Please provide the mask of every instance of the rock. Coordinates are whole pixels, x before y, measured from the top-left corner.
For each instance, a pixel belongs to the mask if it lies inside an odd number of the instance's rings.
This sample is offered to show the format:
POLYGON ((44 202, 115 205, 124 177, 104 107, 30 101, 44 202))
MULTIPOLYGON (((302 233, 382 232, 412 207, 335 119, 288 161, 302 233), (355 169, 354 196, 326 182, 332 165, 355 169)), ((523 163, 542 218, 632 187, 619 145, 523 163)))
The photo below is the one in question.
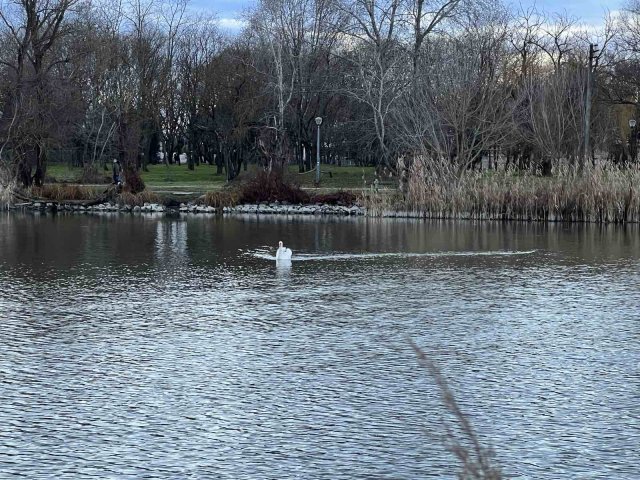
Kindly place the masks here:
POLYGON ((141 212, 141 210, 142 210, 140 206, 134 206, 133 208, 133 212, 141 212))

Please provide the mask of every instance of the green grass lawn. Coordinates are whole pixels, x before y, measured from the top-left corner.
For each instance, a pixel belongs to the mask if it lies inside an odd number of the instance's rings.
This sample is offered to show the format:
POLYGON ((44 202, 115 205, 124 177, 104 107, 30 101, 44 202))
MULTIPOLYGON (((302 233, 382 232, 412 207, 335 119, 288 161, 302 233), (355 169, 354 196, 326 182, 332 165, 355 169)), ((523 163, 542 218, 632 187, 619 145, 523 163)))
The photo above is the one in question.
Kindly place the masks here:
POLYGON ((58 182, 77 182, 81 174, 82 169, 78 167, 72 167, 66 164, 48 164, 47 167, 46 176, 58 182))
POLYGON ((142 180, 152 188, 157 186, 170 187, 173 185, 192 185, 201 187, 206 186, 217 188, 221 188, 226 182, 226 178, 224 174, 216 175, 216 167, 206 164, 195 166, 194 170, 189 170, 186 165, 149 165, 147 172, 141 172, 142 180))
MULTIPOLYGON (((222 189, 226 184, 226 175, 216 175, 216 167, 206 164, 196 166, 194 170, 189 170, 186 165, 177 165, 149 165, 147 172, 141 172, 142 179, 151 190, 164 191, 170 190, 183 191, 195 191, 202 192, 222 189)), ((352 190, 370 186, 375 181, 375 171, 373 167, 340 167, 329 165, 321 165, 321 181, 319 186, 315 185, 316 171, 299 174, 297 165, 291 165, 288 169, 288 176, 290 180, 304 188, 318 188, 324 191, 331 191, 343 189, 352 190)), ((48 166, 47 175, 58 182, 72 182, 77 181, 81 173, 81 169, 63 164, 52 164, 48 166)), ((259 167, 251 165, 247 172, 242 171, 238 179, 245 178, 259 167)), ((395 181, 387 179, 379 179, 380 185, 395 186, 395 181)), ((105 175, 110 175, 110 171, 105 171, 105 175)))
MULTIPOLYGON (((325 189, 360 189, 371 186, 375 179, 375 167, 339 167, 331 165, 321 165, 321 179, 319 187, 325 189)), ((316 171, 307 172, 303 174, 298 174, 298 167, 294 165, 289 167, 290 178, 304 188, 315 188, 316 171)), ((380 185, 395 185, 395 181, 391 179, 378 179, 380 185)))

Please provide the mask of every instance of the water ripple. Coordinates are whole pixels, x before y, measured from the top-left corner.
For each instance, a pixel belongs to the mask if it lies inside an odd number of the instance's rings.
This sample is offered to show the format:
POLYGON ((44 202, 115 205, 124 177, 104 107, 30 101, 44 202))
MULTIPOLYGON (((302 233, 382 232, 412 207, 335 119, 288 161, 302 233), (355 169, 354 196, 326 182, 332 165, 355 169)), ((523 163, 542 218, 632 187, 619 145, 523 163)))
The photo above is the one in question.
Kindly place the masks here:
POLYGON ((252 479, 456 478, 455 460, 443 445, 443 422, 449 421, 433 381, 419 369, 406 337, 412 338, 436 360, 483 439, 492 445, 507 476, 520 479, 640 478, 636 449, 640 438, 640 289, 640 248, 623 232, 601 239, 602 232, 555 231, 454 224, 341 222, 259 223, 240 220, 171 220, 65 219, 64 230, 52 219, 0 219, 0 313, 4 321, 0 344, 0 478, 207 478, 252 479), (263 260, 283 232, 299 241, 302 260, 283 269, 263 260), (35 239, 25 243, 25 227, 61 251, 43 250, 35 239))

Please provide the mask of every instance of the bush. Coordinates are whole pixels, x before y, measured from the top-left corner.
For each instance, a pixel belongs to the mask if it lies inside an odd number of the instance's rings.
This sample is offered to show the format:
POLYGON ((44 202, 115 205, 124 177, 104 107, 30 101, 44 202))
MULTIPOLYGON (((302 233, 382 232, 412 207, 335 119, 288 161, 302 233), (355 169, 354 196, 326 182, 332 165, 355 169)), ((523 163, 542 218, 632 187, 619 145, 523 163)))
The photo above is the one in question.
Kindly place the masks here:
POLYGON ((111 183, 111 177, 101 172, 95 166, 88 168, 84 169, 79 179, 79 183, 90 184, 107 184, 111 183))
POLYGON ((273 171, 269 172, 264 171, 260 171, 242 186, 239 193, 238 203, 254 203, 279 201, 294 204, 308 203, 310 199, 309 195, 298 186, 286 180, 280 172, 273 171))
POLYGON ((348 191, 341 190, 336 192, 325 194, 319 194, 312 197, 311 201, 314 203, 318 203, 332 205, 337 205, 350 206, 354 204, 357 200, 357 196, 353 193, 348 191))

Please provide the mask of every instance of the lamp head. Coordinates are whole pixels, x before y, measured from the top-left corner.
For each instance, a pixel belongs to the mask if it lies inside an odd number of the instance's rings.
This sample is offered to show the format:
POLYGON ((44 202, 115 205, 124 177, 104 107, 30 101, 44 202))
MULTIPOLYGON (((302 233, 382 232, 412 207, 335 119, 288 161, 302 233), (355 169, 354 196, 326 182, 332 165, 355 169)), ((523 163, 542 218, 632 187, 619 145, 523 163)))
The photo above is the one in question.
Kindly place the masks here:
POLYGON ((322 119, 323 121, 322 117, 317 117, 315 118, 315 122, 319 127, 322 123, 322 119))

